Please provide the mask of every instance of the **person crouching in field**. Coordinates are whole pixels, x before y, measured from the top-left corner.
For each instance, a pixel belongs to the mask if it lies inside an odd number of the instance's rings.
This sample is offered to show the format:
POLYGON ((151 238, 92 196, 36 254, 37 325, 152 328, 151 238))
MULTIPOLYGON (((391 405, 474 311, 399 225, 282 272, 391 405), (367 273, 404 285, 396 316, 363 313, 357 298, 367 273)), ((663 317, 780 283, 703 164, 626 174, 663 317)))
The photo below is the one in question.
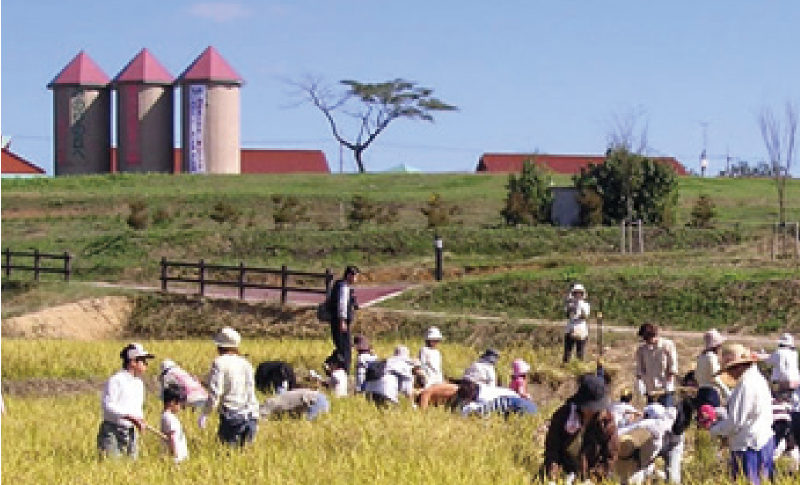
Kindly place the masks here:
POLYGON ((176 414, 183 408, 187 401, 186 394, 182 387, 175 385, 168 385, 162 390, 163 410, 160 425, 161 431, 166 437, 166 444, 170 455, 176 464, 188 459, 188 449, 186 437, 182 425, 176 414))
POLYGON ((136 429, 140 432, 146 425, 143 412, 144 394, 144 384, 141 378, 145 374, 148 364, 148 360, 154 357, 138 343, 131 343, 121 350, 120 356, 122 360, 122 369, 117 372, 106 382, 101 399, 103 418, 97 437, 97 443, 101 457, 126 455, 136 458, 138 451, 136 429))
POLYGON ((463 378, 481 384, 492 386, 497 386, 497 379, 495 367, 499 359, 499 354, 494 348, 488 348, 470 367, 466 369, 463 378))
POLYGON ((579 282, 571 287, 570 294, 566 300, 565 311, 568 319, 565 331, 563 362, 568 363, 574 346, 577 359, 584 360, 585 347, 589 336, 588 324, 587 322, 590 312, 590 305, 585 299, 587 295, 584 287, 579 282))
POLYGON ((213 361, 209 376, 209 397, 198 421, 200 429, 205 429, 208 415, 218 406, 220 415, 218 434, 219 440, 226 444, 243 446, 245 443, 252 442, 257 431, 257 422, 259 407, 255 393, 255 374, 252 365, 239 354, 240 336, 233 328, 225 327, 213 338, 219 355, 213 361))
POLYGON ((585 374, 580 377, 577 392, 564 403, 552 416, 545 440, 545 450, 544 463, 540 472, 541 477, 556 480, 562 472, 584 480, 591 479, 600 482, 609 478, 614 468, 619 453, 619 442, 613 416, 607 410, 608 404, 606 384, 602 377, 592 374, 585 374))
POLYGON ((509 387, 521 397, 530 400, 532 399, 527 389, 528 383, 528 373, 530 370, 530 365, 520 357, 512 362, 512 375, 509 387))
POLYGON ((271 416, 279 416, 285 414, 293 416, 299 416, 303 413, 308 421, 313 421, 321 414, 329 412, 330 405, 324 393, 311 389, 299 388, 280 393, 276 396, 266 399, 260 408, 260 418, 265 419, 271 416))
POLYGON ((198 409, 205 405, 208 398, 208 393, 202 385, 196 378, 180 367, 172 360, 166 359, 161 362, 161 371, 159 375, 159 380, 162 392, 170 386, 176 386, 184 391, 186 398, 186 403, 194 409, 198 409))

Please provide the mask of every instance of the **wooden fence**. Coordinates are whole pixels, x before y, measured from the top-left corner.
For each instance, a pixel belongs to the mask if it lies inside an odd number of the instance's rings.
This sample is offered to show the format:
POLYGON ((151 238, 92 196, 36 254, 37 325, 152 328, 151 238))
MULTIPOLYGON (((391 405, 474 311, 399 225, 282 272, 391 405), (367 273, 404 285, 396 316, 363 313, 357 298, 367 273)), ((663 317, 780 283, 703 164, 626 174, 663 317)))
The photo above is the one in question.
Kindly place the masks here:
POLYGON ((30 251, 13 251, 9 248, 3 249, 3 258, 2 267, 5 277, 9 278, 13 270, 32 271, 34 276, 34 281, 39 281, 41 273, 60 274, 64 274, 64 281, 69 281, 72 270, 72 256, 68 251, 61 254, 42 253, 37 249, 30 251), (32 258, 32 266, 28 266, 23 264, 14 264, 13 258, 32 258), (64 262, 60 267, 42 266, 42 261, 60 260, 64 262))
POLYGON ((205 296, 207 286, 215 286, 234 287, 238 289, 238 298, 244 300, 246 288, 274 290, 280 290, 281 304, 286 304, 289 291, 322 294, 327 294, 333 281, 333 274, 328 267, 324 273, 319 273, 289 270, 285 264, 279 269, 248 267, 242 262, 237 265, 226 265, 208 264, 202 259, 195 263, 169 261, 163 257, 160 264, 161 270, 160 278, 162 291, 168 292, 168 282, 196 283, 198 287, 198 295, 205 296), (324 283, 324 287, 314 287, 290 286, 289 278, 294 276, 308 278, 319 278, 324 283), (247 274, 254 275, 269 275, 280 276, 280 285, 251 282, 247 280, 247 274), (196 271, 194 277, 180 276, 170 276, 170 268, 184 268, 196 271), (238 276, 234 279, 223 279, 221 275, 234 273, 238 276))

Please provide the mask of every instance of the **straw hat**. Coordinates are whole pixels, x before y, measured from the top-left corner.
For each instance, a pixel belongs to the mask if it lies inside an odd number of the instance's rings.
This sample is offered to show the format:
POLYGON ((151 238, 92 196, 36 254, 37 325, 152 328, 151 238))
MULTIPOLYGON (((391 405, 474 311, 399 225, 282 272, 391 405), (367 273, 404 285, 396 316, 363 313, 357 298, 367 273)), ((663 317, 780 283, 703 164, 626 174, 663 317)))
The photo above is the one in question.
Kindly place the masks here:
POLYGON ((726 341, 725 337, 720 334, 720 332, 715 329, 713 329, 706 332, 703 337, 706 351, 720 346, 726 341))
POLYGON ((740 364, 751 364, 757 362, 758 360, 757 356, 748 348, 741 344, 732 344, 722 347, 720 362, 721 367, 717 374, 723 373, 740 364))
POLYGON ((239 333, 234 329, 230 327, 224 327, 214 336, 213 340, 217 347, 224 348, 238 348, 240 344, 241 340, 239 333))

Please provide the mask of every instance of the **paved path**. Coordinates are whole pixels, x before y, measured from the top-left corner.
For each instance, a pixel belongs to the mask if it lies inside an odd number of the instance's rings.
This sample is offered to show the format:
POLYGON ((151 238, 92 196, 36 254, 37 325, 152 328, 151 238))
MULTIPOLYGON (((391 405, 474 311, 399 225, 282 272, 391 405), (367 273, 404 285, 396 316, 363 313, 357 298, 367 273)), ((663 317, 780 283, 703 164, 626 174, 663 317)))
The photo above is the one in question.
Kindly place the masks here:
MULTIPOLYGON (((367 308, 389 298, 397 296, 414 285, 404 283, 390 283, 385 285, 369 286, 357 286, 355 290, 356 296, 361 307, 367 308)), ((287 297, 288 303, 301 306, 313 306, 323 301, 324 295, 322 294, 289 291, 287 297)), ((280 290, 272 290, 253 288, 247 288, 244 300, 249 302, 270 301, 279 301, 281 294, 280 290)), ((238 289, 226 287, 207 286, 205 290, 205 296, 210 298, 231 299, 238 299, 238 289)), ((97 282, 92 284, 99 287, 133 289, 133 290, 159 292, 161 287, 97 282)), ((197 294, 197 288, 170 287, 169 293, 197 294)))

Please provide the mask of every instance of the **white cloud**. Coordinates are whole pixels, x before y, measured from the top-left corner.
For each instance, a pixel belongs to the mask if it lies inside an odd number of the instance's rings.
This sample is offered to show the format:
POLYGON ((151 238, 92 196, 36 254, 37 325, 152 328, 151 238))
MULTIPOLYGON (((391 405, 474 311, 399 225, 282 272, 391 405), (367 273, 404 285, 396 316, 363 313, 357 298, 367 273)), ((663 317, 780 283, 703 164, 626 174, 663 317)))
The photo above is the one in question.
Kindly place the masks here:
POLYGON ((240 3, 228 2, 203 2, 194 4, 189 7, 189 14, 219 23, 228 22, 236 19, 245 17, 250 13, 249 9, 240 3))

